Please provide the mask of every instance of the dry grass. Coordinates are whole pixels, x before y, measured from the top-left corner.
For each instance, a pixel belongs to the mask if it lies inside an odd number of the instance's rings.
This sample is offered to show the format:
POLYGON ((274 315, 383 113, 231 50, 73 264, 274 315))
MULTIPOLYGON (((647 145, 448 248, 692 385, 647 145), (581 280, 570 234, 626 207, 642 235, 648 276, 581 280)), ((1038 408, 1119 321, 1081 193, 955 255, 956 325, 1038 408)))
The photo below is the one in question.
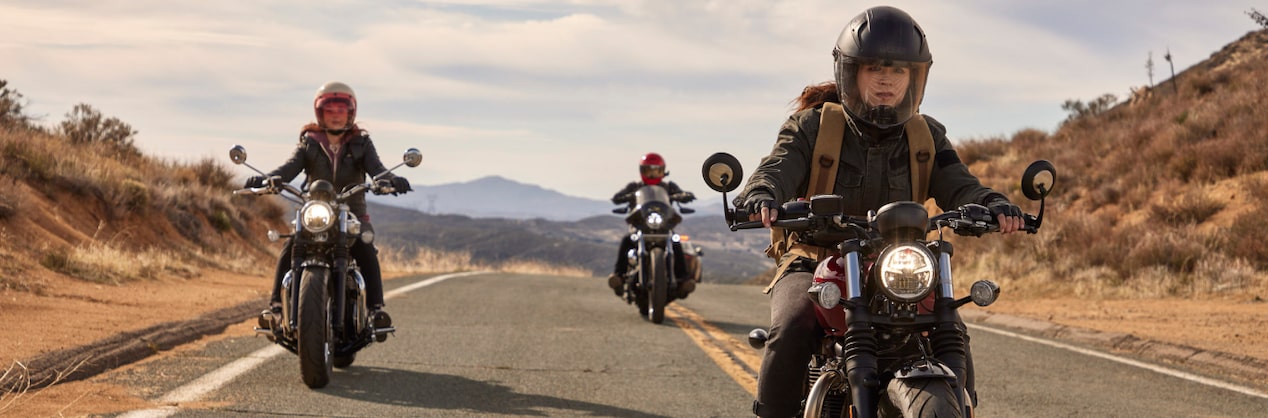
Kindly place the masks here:
POLYGON ((0 230, 17 238, 0 240, 0 254, 6 254, 6 261, 0 264, 0 287, 38 292, 39 286, 13 271, 40 266, 85 280, 103 283, 118 283, 167 275, 190 277, 206 266, 239 271, 274 252, 264 247, 260 238, 269 226, 280 225, 284 209, 274 200, 231 196, 233 176, 226 165, 210 159, 189 163, 161 160, 120 149, 116 144, 98 142, 76 143, 55 132, 29 127, 0 130, 0 183, 8 184, 0 194, 0 230), (22 229, 33 224, 51 231, 74 229, 90 239, 59 233, 55 234, 66 242, 40 246, 25 244, 30 234, 42 231, 22 229), (98 219, 95 231, 84 219, 98 219))
POLYGON ((509 260, 493 264, 472 262, 471 253, 446 251, 429 248, 419 248, 412 257, 405 255, 401 252, 391 248, 381 247, 379 251, 380 262, 384 271, 407 273, 427 273, 465 271, 492 271, 527 274, 542 274, 575 277, 593 277, 589 270, 572 266, 560 266, 534 260, 509 260))
POLYGON ((1051 135, 1031 130, 1019 132, 1009 140, 972 140, 956 145, 961 157, 984 183, 1006 194, 1031 212, 1038 206, 1025 203, 1015 184, 1026 164, 1035 159, 1050 159, 1059 169, 1057 190, 1050 196, 1048 217, 1039 235, 957 239, 958 274, 994 278, 1009 284, 1008 291, 1035 295, 1064 294, 1111 297, 1190 297, 1264 294, 1268 289, 1268 229, 1258 209, 1268 205, 1268 133, 1261 128, 1268 110, 1262 103, 1267 91, 1260 80, 1268 77, 1268 30, 1252 33, 1211 58, 1177 75, 1179 94, 1167 84, 1104 111, 1072 119, 1051 135))

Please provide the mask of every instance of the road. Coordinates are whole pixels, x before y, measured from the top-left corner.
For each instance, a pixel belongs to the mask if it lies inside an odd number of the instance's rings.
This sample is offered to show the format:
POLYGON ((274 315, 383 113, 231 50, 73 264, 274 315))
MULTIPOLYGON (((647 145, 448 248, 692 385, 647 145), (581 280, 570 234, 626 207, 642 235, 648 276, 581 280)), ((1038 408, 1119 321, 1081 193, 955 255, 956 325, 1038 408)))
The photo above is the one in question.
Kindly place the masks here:
MULTIPOLYGON (((633 307, 615 299, 602 280, 501 274, 480 274, 424 283, 425 276, 388 281, 389 290, 414 285, 413 291, 390 293, 389 304, 399 330, 394 338, 361 351, 354 367, 336 372, 329 387, 311 391, 300 381, 296 357, 254 337, 228 338, 209 343, 205 349, 186 351, 100 377, 169 407, 127 415, 192 417, 238 415, 323 416, 564 416, 661 417, 748 416, 759 353, 741 343, 750 329, 768 324, 768 302, 755 287, 706 284, 669 314, 664 324, 655 325, 639 317, 633 307), (226 364, 259 363, 228 379, 223 377, 226 364), (218 369, 227 384, 198 384, 218 369)), ((1268 398, 1233 392, 1104 359, 980 330, 972 331, 981 405, 977 416, 1119 416, 1265 416, 1268 398)))

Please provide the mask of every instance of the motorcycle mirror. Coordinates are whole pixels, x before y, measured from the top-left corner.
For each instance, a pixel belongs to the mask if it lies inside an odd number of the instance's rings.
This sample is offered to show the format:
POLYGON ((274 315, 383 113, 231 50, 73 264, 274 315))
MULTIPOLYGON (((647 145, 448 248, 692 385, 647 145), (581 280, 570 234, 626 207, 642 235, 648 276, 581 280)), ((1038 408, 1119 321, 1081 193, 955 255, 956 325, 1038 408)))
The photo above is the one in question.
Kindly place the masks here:
POLYGON ((247 155, 246 151, 244 147, 240 145, 235 145, 230 151, 230 157, 232 162, 237 165, 243 164, 247 160, 247 155))
POLYGON ((715 191, 724 193, 735 190, 739 185, 743 176, 742 167, 737 159, 733 156, 727 153, 715 153, 706 159, 702 166, 702 174, 706 184, 715 191))
POLYGON ((403 159, 405 164, 410 167, 416 167, 421 164, 422 160, 422 154, 418 149, 414 148, 409 148, 405 153, 403 159))
POLYGON ((1039 160, 1029 164, 1022 177, 1021 186, 1024 196, 1031 200, 1040 200, 1046 197, 1051 191, 1055 182, 1056 172, 1054 165, 1050 162, 1046 160, 1039 160))

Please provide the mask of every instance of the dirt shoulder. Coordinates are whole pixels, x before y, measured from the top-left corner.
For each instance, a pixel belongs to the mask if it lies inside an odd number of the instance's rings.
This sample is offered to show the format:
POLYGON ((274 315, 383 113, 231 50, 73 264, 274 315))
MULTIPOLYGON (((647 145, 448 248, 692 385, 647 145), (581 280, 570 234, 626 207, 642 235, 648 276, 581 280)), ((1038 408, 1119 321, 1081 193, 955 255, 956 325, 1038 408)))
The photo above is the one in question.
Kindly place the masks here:
MULTIPOLYGON (((184 325, 213 322, 215 326, 182 326, 180 332, 214 334, 208 338, 251 334, 252 319, 231 321, 225 318, 251 315, 253 303, 263 303, 270 283, 264 275, 247 276, 207 270, 194 279, 171 278, 116 285, 95 284, 53 275, 43 278, 49 284, 44 295, 8 290, 0 292, 0 359, 6 362, 11 376, 37 360, 68 349, 91 350, 96 346, 147 346, 152 353, 166 350, 179 351, 200 345, 198 335, 186 336, 181 346, 169 347, 163 339, 180 337, 176 331, 144 332, 158 325, 182 320, 184 325)), ((988 308, 967 308, 978 312, 965 316, 970 321, 1023 328, 1055 330, 1053 337, 1087 336, 1087 331, 1098 332, 1090 341, 1108 340, 1110 349, 1141 352, 1140 347, 1191 347, 1196 351, 1174 354, 1180 361, 1207 353, 1227 354, 1236 358, 1253 359, 1252 363, 1268 364, 1268 312, 1268 302, 1253 299, 1084 301, 1075 299, 1003 300, 988 308)), ((118 387, 81 380, 23 391, 0 392, 0 415, 23 416, 78 416, 139 408, 149 405, 118 387)), ((98 359, 119 355, 123 350, 101 353, 98 359)), ((1256 386, 1268 386, 1268 380, 1256 386)))

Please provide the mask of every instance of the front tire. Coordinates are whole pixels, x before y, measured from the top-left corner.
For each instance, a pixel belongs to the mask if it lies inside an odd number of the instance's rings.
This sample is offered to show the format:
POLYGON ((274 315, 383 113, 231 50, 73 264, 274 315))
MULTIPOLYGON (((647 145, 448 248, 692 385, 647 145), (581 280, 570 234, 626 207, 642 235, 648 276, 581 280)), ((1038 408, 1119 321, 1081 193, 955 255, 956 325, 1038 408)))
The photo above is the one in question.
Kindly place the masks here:
POLYGON ((329 383, 333 364, 331 353, 332 328, 330 318, 330 303, 327 293, 328 270, 318 268, 306 268, 303 273, 300 284, 300 297, 298 313, 298 340, 297 353, 299 357, 302 380, 310 388, 323 388, 329 383))
POLYGON ((648 271, 652 274, 653 282, 650 292, 650 320, 656 324, 661 324, 664 319, 664 310, 667 303, 668 293, 668 280, 665 261, 664 249, 660 248, 653 248, 650 252, 648 259, 649 268, 648 271))
POLYGON ((902 414, 906 418, 962 418, 965 414, 960 405, 953 380, 948 379, 934 378, 932 379, 892 379, 887 386, 887 395, 890 401, 902 414))

